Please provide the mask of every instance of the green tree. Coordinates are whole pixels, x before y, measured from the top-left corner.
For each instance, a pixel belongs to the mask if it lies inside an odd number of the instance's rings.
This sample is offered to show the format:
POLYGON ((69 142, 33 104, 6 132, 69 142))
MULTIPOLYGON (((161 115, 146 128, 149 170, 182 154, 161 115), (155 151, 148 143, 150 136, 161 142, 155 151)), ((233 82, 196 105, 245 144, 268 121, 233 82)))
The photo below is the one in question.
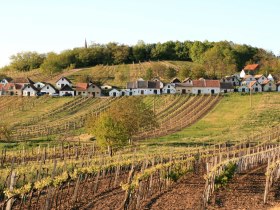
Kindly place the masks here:
POLYGON ((179 71, 179 77, 182 79, 184 79, 188 77, 191 77, 191 68, 188 66, 186 65, 182 67, 179 71))
POLYGON ((12 55, 10 59, 11 59, 11 65, 10 63, 11 68, 20 71, 30 71, 30 70, 39 68, 40 66, 43 62, 45 58, 46 57, 42 54, 38 54, 37 52, 24 52, 20 53, 15 54, 17 55, 12 55))
POLYGON ((123 146, 128 143, 127 142, 129 137, 128 138, 128 133, 127 129, 125 125, 121 120, 116 118, 116 116, 111 116, 110 112, 106 113, 104 112, 98 117, 94 123, 94 126, 92 126, 92 130, 90 130, 91 132, 95 137, 99 146, 108 148, 108 152, 110 156, 112 156, 113 150, 113 148, 115 148, 123 146))
POLYGON ((140 129, 151 129, 157 126, 157 122, 153 111, 146 105, 141 97, 128 97, 115 102, 111 106, 106 112, 98 117, 90 117, 87 121, 87 130, 95 136, 98 144, 102 147, 107 147, 111 155, 113 150, 113 149, 128 144, 129 140, 131 141, 132 137, 140 131, 140 129))

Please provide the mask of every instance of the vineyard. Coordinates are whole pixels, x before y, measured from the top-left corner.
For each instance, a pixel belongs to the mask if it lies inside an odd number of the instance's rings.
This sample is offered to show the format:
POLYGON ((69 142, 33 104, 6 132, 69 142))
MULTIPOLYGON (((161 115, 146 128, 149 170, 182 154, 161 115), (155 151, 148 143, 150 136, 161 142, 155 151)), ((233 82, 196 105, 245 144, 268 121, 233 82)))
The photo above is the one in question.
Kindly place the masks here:
MULTIPOLYGON (((256 205, 257 209, 266 209, 270 202, 277 202, 276 192, 274 188, 277 184, 279 176, 280 138, 279 126, 247 139, 240 140, 239 144, 230 146, 226 144, 217 144, 201 147, 180 148, 169 150, 153 150, 142 152, 140 147, 131 148, 130 152, 120 152, 111 157, 95 150, 94 144, 83 144, 79 145, 71 144, 51 148, 51 147, 29 151, 22 150, 19 155, 9 150, 1 154, 1 184, 2 182, 1 207, 9 209, 40 209, 44 207, 48 209, 133 209, 159 209, 176 194, 181 193, 176 191, 183 188, 176 186, 184 185, 184 193, 188 193, 188 197, 184 197, 184 202, 174 203, 170 202, 171 208, 198 209, 210 208, 221 201, 214 196, 219 190, 223 190, 224 185, 229 181, 234 182, 231 178, 235 173, 237 177, 245 173, 253 173, 266 169, 266 173, 259 173, 260 179, 258 183, 258 194, 262 194, 262 198, 256 205), (195 190, 194 194, 189 190, 195 190)), ((243 183, 251 181, 244 178, 243 183)))
MULTIPOLYGON (((113 98, 96 98, 80 97, 59 99, 46 96, 37 98, 31 98, 5 97, 7 98, 0 107, 3 112, 1 119, 12 126, 12 139, 17 140, 23 140, 67 133, 70 131, 77 131, 85 126, 85 123, 88 116, 97 115, 107 109, 111 103, 123 99, 113 98), (14 122, 12 118, 18 118, 14 122)), ((136 140, 162 136, 178 131, 194 123, 213 108, 220 100, 222 96, 213 96, 167 95, 165 96, 143 96, 144 101, 149 107, 155 111, 155 116, 160 125, 155 129, 149 129, 143 130, 133 138, 136 140)))
POLYGON ((19 141, 56 136, 60 139, 59 143, 20 148, 16 150, 3 148, 0 152, 0 209, 167 209, 266 209, 280 204, 279 196, 280 154, 279 95, 273 94, 258 94, 253 99, 254 109, 250 109, 249 96, 232 95, 228 96, 211 95, 203 96, 181 95, 139 96, 154 112, 159 126, 152 129, 141 130, 134 138, 133 144, 118 151, 111 156, 98 148, 94 141, 65 141, 62 136, 80 135, 83 131, 88 116, 97 115, 105 110, 112 104, 125 98, 85 98, 81 97, 59 98, 42 97, 29 99, 15 97, 5 97, 6 100, 0 102, 1 118, 12 126, 13 138, 19 141))

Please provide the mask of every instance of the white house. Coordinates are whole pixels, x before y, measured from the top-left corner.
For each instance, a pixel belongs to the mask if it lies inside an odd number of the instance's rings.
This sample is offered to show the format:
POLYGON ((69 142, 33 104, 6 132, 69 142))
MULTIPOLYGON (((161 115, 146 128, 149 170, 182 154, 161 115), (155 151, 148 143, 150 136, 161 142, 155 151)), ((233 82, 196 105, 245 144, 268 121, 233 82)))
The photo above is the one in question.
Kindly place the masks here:
POLYGON ((176 92, 176 88, 171 84, 169 83, 165 85, 162 89, 162 93, 165 94, 175 94, 176 92))
POLYGON ((38 89, 42 89, 45 85, 45 83, 41 82, 37 82, 33 85, 38 89))
POLYGON ((65 96, 69 94, 69 95, 72 94, 70 95, 75 96, 75 90, 73 88, 66 84, 67 85, 63 85, 63 86, 59 91, 59 96, 65 96))
POLYGON ((258 92, 262 92, 262 88, 261 83, 260 85, 257 81, 253 81, 248 84, 244 83, 243 82, 242 86, 239 87, 238 91, 241 92, 246 92, 246 93, 250 92, 251 89, 252 93, 258 92))
POLYGON ((242 85, 238 87, 238 92, 242 92, 246 93, 250 92, 250 90, 247 84, 245 83, 243 84, 242 85))
POLYGON ((29 84, 25 86, 22 91, 22 95, 25 96, 36 96, 37 92, 39 92, 39 91, 33 84, 29 84))
POLYGON ((267 78, 268 80, 273 81, 274 81, 274 79, 272 75, 270 73, 267 78))
POLYGON ((220 87, 221 93, 225 93, 234 92, 234 87, 231 82, 220 82, 220 87))
POLYGON ((160 84, 160 85, 161 90, 164 86, 163 82, 161 82, 159 78, 153 78, 152 81, 157 82, 161 83, 160 84))
POLYGON ((267 92, 276 91, 276 87, 277 88, 275 83, 274 82, 274 81, 269 80, 265 80, 262 84, 262 91, 267 92))
POLYGON ((229 83, 233 85, 231 86, 238 86, 240 85, 240 81, 236 75, 231 75, 233 76, 227 76, 221 79, 220 82, 223 83, 229 83))
POLYGON ((65 77, 61 77, 56 83, 56 87, 59 89, 61 89, 65 86, 68 85, 66 86, 72 87, 72 82, 68 79, 65 77))
POLYGON ((268 79, 263 75, 256 75, 254 76, 256 80, 259 84, 261 84, 266 80, 268 79))
POLYGON ((101 88, 100 88, 96 85, 92 83, 77 83, 76 86, 76 95, 88 96, 95 97, 100 97, 101 95, 101 88))
POLYGON ((161 82, 155 81, 150 81, 138 80, 136 81, 127 83, 127 88, 122 90, 122 95, 146 95, 157 94, 161 94, 160 83, 161 82))
POLYGON ((241 85, 249 85, 251 82, 256 81, 255 77, 252 75, 246 75, 243 79, 241 83, 241 85))
POLYGON ((192 93, 192 89, 193 85, 191 81, 191 83, 189 82, 187 83, 176 83, 175 85, 176 93, 181 94, 190 94, 192 93))
POLYGON ((206 80, 202 78, 198 80, 193 80, 192 83, 193 81, 192 93, 195 94, 217 94, 221 92, 220 85, 220 81, 218 80, 206 80))
POLYGON ((47 84, 49 83, 45 84, 44 88, 43 86, 40 92, 43 93, 45 93, 51 95, 55 93, 58 93, 58 90, 51 84, 47 84))
POLYGON ((113 89, 109 92, 109 96, 113 97, 117 97, 121 96, 121 92, 120 91, 116 89, 113 89))

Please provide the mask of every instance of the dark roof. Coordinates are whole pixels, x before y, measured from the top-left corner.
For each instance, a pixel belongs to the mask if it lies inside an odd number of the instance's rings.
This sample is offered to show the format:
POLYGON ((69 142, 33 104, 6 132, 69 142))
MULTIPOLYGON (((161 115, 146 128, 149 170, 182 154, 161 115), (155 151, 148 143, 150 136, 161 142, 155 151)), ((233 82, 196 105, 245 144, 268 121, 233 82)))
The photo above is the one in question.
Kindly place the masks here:
POLYGON ((135 89, 140 88, 138 89, 144 88, 148 88, 159 89, 160 87, 160 82, 158 81, 138 81, 140 80, 133 82, 128 82, 127 85, 127 89, 135 89))
POLYGON ((234 89, 233 85, 231 84, 233 83, 220 82, 220 88, 223 89, 234 89))
POLYGON ((187 83, 185 82, 190 81, 192 80, 188 77, 189 78, 185 78, 182 82, 183 83, 187 83))
POLYGON ((38 89, 32 84, 27 84, 29 85, 25 85, 23 89, 21 90, 23 90, 29 86, 34 90, 39 91, 39 89, 38 89))
POLYGON ((63 78, 71 84, 73 83, 67 78, 63 76, 64 77, 62 77, 56 81, 56 83, 61 79, 63 78))
POLYGON ((62 91, 75 91, 68 85, 66 85, 64 86, 59 90, 62 91))
POLYGON ((172 83, 181 83, 181 81, 176 77, 172 79, 171 82, 172 83))

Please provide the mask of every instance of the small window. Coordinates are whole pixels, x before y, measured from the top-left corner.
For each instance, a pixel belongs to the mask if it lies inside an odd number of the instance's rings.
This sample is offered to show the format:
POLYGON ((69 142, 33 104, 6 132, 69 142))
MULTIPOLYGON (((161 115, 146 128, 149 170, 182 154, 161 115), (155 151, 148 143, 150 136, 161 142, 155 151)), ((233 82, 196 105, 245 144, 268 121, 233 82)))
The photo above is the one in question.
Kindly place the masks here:
POLYGON ((49 86, 47 86, 47 89, 49 89, 49 86))

